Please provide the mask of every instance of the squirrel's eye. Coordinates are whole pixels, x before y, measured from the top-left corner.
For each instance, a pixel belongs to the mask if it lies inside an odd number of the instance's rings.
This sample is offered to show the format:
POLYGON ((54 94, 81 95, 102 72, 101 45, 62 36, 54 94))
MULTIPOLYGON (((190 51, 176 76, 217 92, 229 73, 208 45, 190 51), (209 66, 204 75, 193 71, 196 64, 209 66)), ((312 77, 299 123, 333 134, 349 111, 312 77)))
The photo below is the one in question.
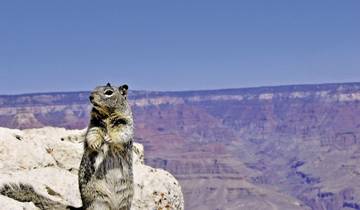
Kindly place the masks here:
POLYGON ((115 126, 120 125, 126 125, 127 124, 127 120, 125 119, 117 119, 113 121, 113 125, 115 126))
POLYGON ((113 91, 111 90, 107 90, 103 93, 108 96, 109 96, 113 94, 113 91))

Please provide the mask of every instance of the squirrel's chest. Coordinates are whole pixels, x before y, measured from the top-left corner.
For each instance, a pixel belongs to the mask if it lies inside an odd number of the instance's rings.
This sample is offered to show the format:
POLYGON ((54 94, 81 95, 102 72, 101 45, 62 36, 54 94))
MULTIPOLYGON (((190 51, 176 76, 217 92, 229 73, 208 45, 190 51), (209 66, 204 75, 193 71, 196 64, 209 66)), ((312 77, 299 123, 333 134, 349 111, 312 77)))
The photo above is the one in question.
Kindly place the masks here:
POLYGON ((100 165, 103 163, 105 159, 108 154, 109 150, 109 145, 107 144, 103 144, 100 151, 99 151, 95 157, 94 165, 93 166, 96 172, 98 170, 100 165))
POLYGON ((111 145, 107 144, 103 144, 100 151, 99 151, 95 157, 93 164, 93 168, 95 169, 95 175, 100 179, 105 178, 109 179, 112 178, 117 180, 120 178, 129 176, 131 172, 132 165, 132 161, 131 156, 125 154, 124 152, 123 154, 113 151, 116 151, 111 145))

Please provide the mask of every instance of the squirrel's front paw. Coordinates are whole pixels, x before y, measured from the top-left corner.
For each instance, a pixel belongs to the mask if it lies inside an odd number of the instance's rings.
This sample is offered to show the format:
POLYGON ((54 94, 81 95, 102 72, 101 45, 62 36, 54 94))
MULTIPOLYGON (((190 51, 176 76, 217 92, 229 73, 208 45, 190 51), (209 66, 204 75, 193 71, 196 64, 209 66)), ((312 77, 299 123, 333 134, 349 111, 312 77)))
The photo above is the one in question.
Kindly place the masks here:
POLYGON ((105 135, 104 140, 105 142, 109 144, 110 143, 112 143, 112 140, 110 136, 109 135, 105 135))
POLYGON ((102 141, 101 138, 95 138, 93 139, 88 139, 87 144, 88 142, 88 147, 89 145, 90 149, 94 150, 98 150, 101 146, 102 145, 102 141))

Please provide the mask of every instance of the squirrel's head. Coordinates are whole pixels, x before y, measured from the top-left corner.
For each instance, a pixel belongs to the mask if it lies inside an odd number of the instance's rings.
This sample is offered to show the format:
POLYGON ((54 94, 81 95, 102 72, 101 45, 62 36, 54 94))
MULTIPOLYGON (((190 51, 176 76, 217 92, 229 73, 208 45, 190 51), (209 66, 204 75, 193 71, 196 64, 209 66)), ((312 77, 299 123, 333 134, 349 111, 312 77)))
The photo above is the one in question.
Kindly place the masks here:
POLYGON ((104 86, 99 86, 94 89, 91 93, 89 99, 95 109, 103 113, 105 112, 107 113, 112 112, 115 110, 119 110, 126 109, 128 105, 127 100, 128 89, 128 85, 125 84, 121 86, 117 87, 118 86, 113 86, 112 87, 110 83, 106 83, 108 84, 104 86))

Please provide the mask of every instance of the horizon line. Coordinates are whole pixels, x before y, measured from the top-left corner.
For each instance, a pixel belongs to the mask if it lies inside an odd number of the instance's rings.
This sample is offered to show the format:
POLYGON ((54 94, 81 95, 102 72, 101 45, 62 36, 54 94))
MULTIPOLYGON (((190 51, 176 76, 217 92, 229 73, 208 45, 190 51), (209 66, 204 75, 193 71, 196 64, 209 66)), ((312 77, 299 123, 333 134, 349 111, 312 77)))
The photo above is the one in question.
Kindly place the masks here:
MULTIPOLYGON (((255 89, 276 88, 290 87, 291 86, 296 87, 317 86, 338 85, 360 85, 360 82, 330 82, 328 83, 307 83, 291 84, 271 85, 242 87, 236 88, 226 88, 204 89, 182 90, 168 90, 170 91, 164 90, 130 90, 130 92, 138 92, 159 93, 176 93, 197 92, 222 91, 239 90, 255 89)), ((73 91, 59 91, 37 92, 22 93, 16 94, 0 94, 0 97, 17 96, 42 95, 51 94, 61 94, 82 93, 87 93, 91 91, 92 90, 81 90, 77 91, 75 90, 73 91)))

